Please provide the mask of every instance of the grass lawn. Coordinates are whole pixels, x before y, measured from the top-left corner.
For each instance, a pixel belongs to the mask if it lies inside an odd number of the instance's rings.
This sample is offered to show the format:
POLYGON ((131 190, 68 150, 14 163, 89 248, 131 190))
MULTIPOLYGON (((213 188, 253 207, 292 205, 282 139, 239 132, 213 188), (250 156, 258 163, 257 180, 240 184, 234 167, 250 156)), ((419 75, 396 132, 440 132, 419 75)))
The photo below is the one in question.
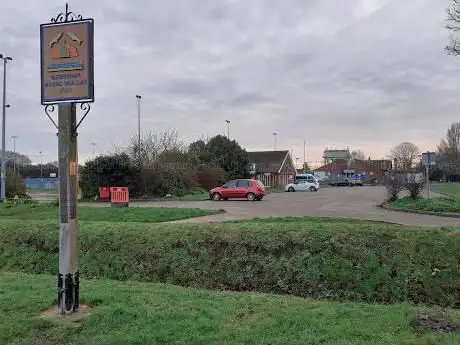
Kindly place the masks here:
POLYGON ((460 199, 444 197, 421 198, 413 199, 408 197, 404 197, 395 201, 392 205, 397 208, 407 209, 417 211, 423 211, 443 213, 460 213, 460 199))
MULTIPOLYGON (((197 344, 236 345, 286 345, 322 344, 335 345, 393 345, 397 344, 414 345, 436 344, 451 345, 458 344, 459 335, 452 333, 435 333, 431 331, 414 332, 410 325, 417 313, 441 313, 440 309, 407 305, 380 306, 364 304, 317 301, 286 296, 277 296, 265 294, 213 292, 182 288, 171 285, 103 280, 83 281, 81 287, 81 302, 94 307, 90 316, 72 323, 39 318, 41 312, 55 305, 55 276, 0 272, 0 344, 22 345, 85 344, 107 345, 154 344, 162 345, 175 344, 192 345, 197 344)), ((454 323, 460 322, 460 310, 446 309, 445 314, 454 323)))
MULTIPOLYGON (((171 208, 122 208, 79 206, 78 209, 78 220, 83 221, 125 222, 142 222, 155 223, 204 216, 221 213, 222 210, 189 209, 171 208)), ((58 207, 52 204, 32 204, 30 205, 14 205, 11 207, 0 206, 0 219, 12 218, 26 220, 45 220, 58 219, 58 207)))
POLYGON ((443 193, 448 195, 456 197, 460 197, 460 183, 440 183, 438 184, 432 184, 432 189, 437 192, 443 193))

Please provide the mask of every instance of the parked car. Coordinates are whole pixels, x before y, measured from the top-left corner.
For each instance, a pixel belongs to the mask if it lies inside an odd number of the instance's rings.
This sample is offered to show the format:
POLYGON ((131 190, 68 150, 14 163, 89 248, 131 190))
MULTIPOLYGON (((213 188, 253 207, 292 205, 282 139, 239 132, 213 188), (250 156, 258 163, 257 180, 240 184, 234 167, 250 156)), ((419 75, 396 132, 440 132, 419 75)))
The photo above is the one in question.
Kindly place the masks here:
POLYGON ((345 179, 341 179, 331 180, 329 183, 329 185, 334 186, 352 186, 352 181, 346 178, 345 179))
POLYGON ((286 192, 305 191, 317 192, 320 188, 320 187, 319 183, 315 180, 314 182, 309 182, 306 180, 299 180, 294 183, 293 183, 286 185, 285 190, 286 192))
POLYGON ((260 181, 252 179, 239 179, 237 180, 232 180, 219 187, 214 188, 209 191, 210 198, 215 201, 232 199, 235 198, 244 198, 250 201, 258 200, 262 200, 265 195, 265 187, 260 181))

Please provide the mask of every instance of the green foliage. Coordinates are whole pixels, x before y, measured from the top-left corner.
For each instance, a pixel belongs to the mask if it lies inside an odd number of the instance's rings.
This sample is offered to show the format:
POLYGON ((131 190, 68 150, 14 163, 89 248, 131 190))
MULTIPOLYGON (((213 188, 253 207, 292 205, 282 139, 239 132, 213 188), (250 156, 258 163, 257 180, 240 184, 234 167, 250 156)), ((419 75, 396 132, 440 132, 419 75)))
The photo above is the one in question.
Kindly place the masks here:
POLYGON ((12 171, 7 171, 6 178, 6 194, 7 198, 12 198, 16 195, 17 195, 21 198, 29 198, 26 192, 26 187, 22 178, 22 177, 12 171))
POLYGON ((409 197, 407 197, 396 200, 393 204, 394 207, 417 211, 422 211, 442 213, 460 213, 460 199, 456 198, 440 197, 422 198, 418 198, 414 199, 409 197))
MULTIPOLYGON (((149 208, 145 207, 133 208, 90 207, 80 206, 77 209, 79 221, 106 222, 135 222, 156 223, 210 215, 221 213, 223 211, 217 210, 190 209, 176 208, 149 208)), ((11 219, 44 220, 54 220, 58 219, 58 209, 54 203, 45 204, 19 205, 10 208, 0 207, 0 219, 13 218, 11 219)))
POLYGON ((192 143, 189 147, 189 151, 197 154, 205 165, 221 168, 226 174, 228 179, 246 178, 250 178, 249 169, 249 158, 247 153, 235 140, 231 141, 226 136, 218 135, 209 140, 206 144, 202 140, 192 143))
POLYGON ((90 198, 99 194, 99 187, 128 187, 131 195, 137 194, 138 190, 137 190, 140 172, 130 159, 128 155, 124 154, 118 154, 110 156, 100 156, 86 163, 84 167, 80 171, 80 186, 84 198, 90 198))
MULTIPOLYGON (((169 224, 123 223, 114 221, 109 223, 81 221, 79 230, 81 274, 85 277, 102 277, 121 280, 133 279, 154 282, 164 282, 196 288, 268 292, 314 298, 389 303, 406 301, 444 306, 457 306, 460 301, 460 264, 458 260, 460 249, 460 238, 445 230, 422 229, 382 223, 317 220, 310 222, 251 222, 200 224, 169 224)), ((54 274, 56 269, 58 240, 55 221, 27 221, 0 218, 0 268, 36 273, 54 274)))
MULTIPOLYGON (((440 313, 437 309, 404 305, 385 306, 350 303, 340 303, 261 294, 200 291, 170 285, 83 279, 81 294, 82 303, 93 307, 89 315, 78 323, 38 318, 39 313, 54 306, 55 293, 51 287, 55 282, 55 276, 0 272, 0 344, 70 345, 95 344, 103 345, 124 344, 230 345, 250 344, 293 345, 316 344, 341 345, 430 345, 435 344, 458 345, 458 335, 454 333, 413 332, 411 327, 413 318, 420 313, 433 314, 440 313)), ((460 318, 459 310, 448 310, 443 313, 453 320, 460 318)))

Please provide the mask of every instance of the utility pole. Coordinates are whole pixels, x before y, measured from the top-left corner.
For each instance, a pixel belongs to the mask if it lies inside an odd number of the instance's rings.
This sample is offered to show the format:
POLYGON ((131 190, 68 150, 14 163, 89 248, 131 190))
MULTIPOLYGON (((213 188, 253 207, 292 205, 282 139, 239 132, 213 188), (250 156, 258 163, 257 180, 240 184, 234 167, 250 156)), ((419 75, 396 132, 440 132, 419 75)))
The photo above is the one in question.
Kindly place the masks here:
POLYGON ((141 154, 141 119, 140 121, 141 115, 141 98, 143 98, 139 95, 136 95, 137 100, 138 112, 138 156, 139 162, 140 164, 141 154))
POLYGON ((2 111, 2 146, 1 167, 0 186, 1 190, 0 199, 4 201, 6 200, 6 152, 5 148, 6 144, 6 110, 7 106, 6 101, 6 69, 8 61, 12 61, 12 57, 6 57, 2 54, 0 54, 0 57, 3 61, 3 88, 2 111))
POLYGON ((273 132, 274 140, 274 151, 276 151, 277 137, 277 133, 275 132, 273 132))
POLYGON ((44 188, 43 177, 43 155, 42 151, 39 151, 40 155, 40 174, 41 182, 41 186, 42 190, 44 188))
POLYGON ((13 139, 13 172, 16 173, 16 140, 18 137, 17 135, 13 135, 11 138, 13 139))
POLYGON ((230 133, 230 125, 231 121, 229 120, 225 120, 227 124, 227 137, 230 141, 229 131, 230 133))

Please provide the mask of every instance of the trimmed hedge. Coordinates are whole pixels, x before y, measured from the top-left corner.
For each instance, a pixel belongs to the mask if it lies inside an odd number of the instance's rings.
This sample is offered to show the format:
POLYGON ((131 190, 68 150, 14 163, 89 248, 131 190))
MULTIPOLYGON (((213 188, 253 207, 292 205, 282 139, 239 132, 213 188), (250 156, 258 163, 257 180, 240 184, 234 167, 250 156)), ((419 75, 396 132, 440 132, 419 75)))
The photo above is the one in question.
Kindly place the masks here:
MULTIPOLYGON (((328 221, 323 222, 285 223, 169 224, 158 225, 134 223, 81 222, 79 231, 81 275, 85 278, 101 277, 123 280, 159 281, 198 288, 269 292, 307 297, 386 303, 407 301, 445 306, 458 307, 460 299, 460 238, 447 230, 432 230, 385 224, 328 221)), ((30 273, 43 273, 56 274, 58 255, 58 235, 56 223, 47 221, 0 220, 0 269, 21 270, 30 273)))

